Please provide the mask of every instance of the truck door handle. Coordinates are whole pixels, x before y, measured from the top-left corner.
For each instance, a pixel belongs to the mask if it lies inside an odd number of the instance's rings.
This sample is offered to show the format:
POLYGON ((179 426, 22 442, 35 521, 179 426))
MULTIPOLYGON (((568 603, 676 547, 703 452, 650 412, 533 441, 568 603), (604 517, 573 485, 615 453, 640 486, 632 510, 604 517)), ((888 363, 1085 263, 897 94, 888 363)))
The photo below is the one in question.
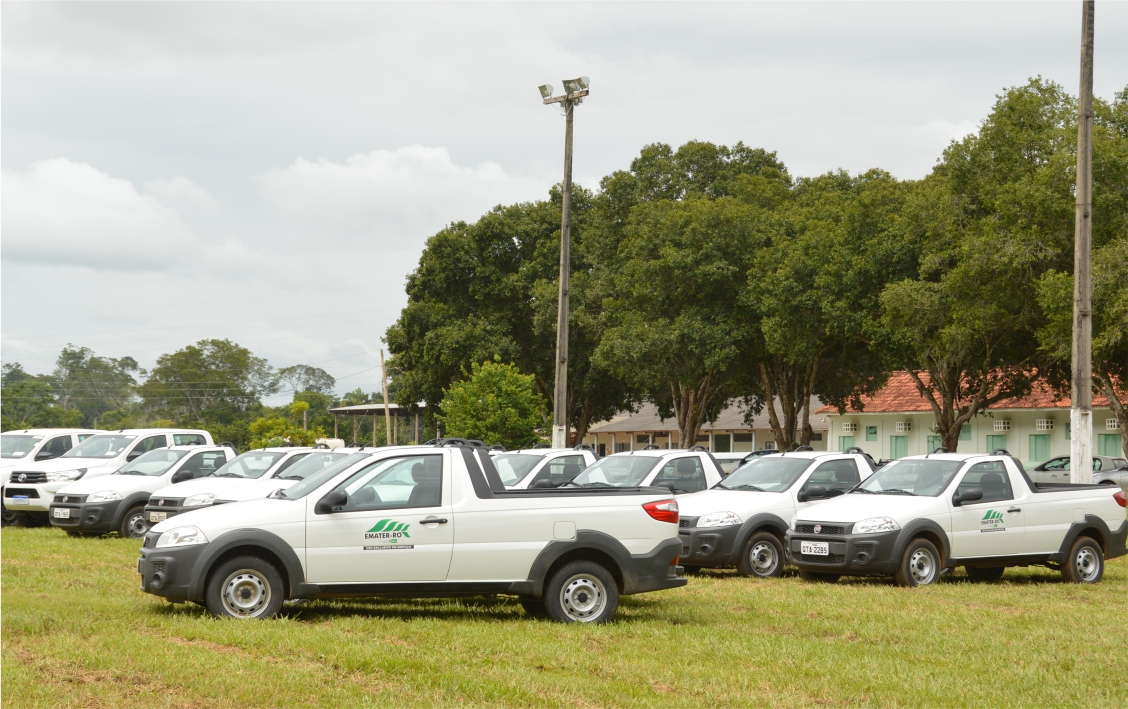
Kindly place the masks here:
POLYGON ((1009 509, 1006 511, 1009 513, 1015 513, 1020 512, 1023 510, 1019 507, 1013 507, 1009 509))
POLYGON ((429 518, 420 521, 420 524, 444 524, 448 522, 448 520, 444 518, 429 518))

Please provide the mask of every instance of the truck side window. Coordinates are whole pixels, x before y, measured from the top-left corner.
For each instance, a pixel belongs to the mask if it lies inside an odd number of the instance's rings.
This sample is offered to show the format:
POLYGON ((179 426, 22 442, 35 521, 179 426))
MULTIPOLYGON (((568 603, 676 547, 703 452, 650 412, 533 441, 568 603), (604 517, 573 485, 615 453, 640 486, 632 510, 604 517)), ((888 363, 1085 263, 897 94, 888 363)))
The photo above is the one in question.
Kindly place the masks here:
POLYGON ((347 491, 349 498, 342 512, 370 510, 433 507, 441 505, 442 475, 442 455, 417 455, 379 461, 357 472, 337 488, 347 491))
POLYGON ((676 493, 701 491, 706 489, 706 483, 704 471, 699 457, 694 456, 674 459, 666 462, 651 484, 653 486, 661 486, 672 487, 676 493))
POLYGON ((309 455, 309 453, 300 453, 292 456, 282 462, 272 477, 279 477, 280 473, 288 468, 303 458, 309 455))
POLYGON ((58 457, 72 448, 71 438, 68 434, 63 436, 59 436, 48 441, 44 446, 40 453, 47 453, 54 457, 58 457))
POLYGON ((173 434, 174 445, 206 445, 207 443, 203 436, 199 434, 173 434))
POLYGON ((211 474, 219 467, 226 463, 226 457, 223 452, 214 451, 195 454, 179 469, 180 472, 187 471, 191 472, 193 478, 204 477, 211 474))
POLYGON ((167 446, 167 438, 163 435, 149 437, 142 440, 131 452, 135 454, 148 452, 158 448, 162 448, 167 446))
POLYGON ((979 487, 983 492, 982 503, 1014 499, 1012 489, 1007 471, 1001 461, 994 461, 974 465, 966 472, 956 491, 957 494, 964 493, 968 488, 979 487))
POLYGON ((828 492, 835 491, 842 493, 852 488, 860 482, 860 476, 855 461, 850 459, 828 461, 821 464, 813 471, 801 490, 805 491, 811 486, 824 486, 828 492))
POLYGON ((574 479, 586 466, 582 455, 570 455, 556 458, 552 460, 540 471, 529 485, 531 487, 541 480, 549 480, 554 488, 574 479))

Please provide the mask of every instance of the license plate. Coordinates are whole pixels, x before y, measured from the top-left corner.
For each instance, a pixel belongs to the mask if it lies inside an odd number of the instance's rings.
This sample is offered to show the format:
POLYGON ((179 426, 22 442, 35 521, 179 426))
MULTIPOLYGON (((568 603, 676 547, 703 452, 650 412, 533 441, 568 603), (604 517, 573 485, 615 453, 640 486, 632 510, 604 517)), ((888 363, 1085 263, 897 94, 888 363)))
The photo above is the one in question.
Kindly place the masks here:
POLYGON ((29 505, 29 500, 28 496, 14 496, 12 499, 13 504, 18 505, 29 505))
POLYGON ((55 518, 68 519, 70 518, 71 509, 67 508, 55 508, 53 511, 53 515, 55 518))
POLYGON ((826 542, 813 542, 801 541, 801 553, 811 555, 829 555, 829 544, 826 542))
POLYGON ((168 517, 168 513, 164 512, 150 512, 149 517, 150 523, 155 523, 163 521, 168 517))

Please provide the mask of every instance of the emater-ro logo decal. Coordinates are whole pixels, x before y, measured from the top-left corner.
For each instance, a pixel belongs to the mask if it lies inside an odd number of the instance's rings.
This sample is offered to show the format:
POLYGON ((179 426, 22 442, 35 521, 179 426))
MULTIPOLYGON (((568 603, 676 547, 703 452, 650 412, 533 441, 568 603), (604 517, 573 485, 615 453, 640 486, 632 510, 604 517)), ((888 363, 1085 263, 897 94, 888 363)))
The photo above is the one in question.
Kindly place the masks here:
POLYGON ((988 510, 981 521, 981 532, 988 532, 1005 531, 1005 523, 1002 513, 994 510, 988 510))
POLYGON ((407 531, 410 525, 390 519, 382 519, 363 535, 366 542, 370 541, 383 542, 383 544, 372 546, 364 546, 364 550, 414 549, 414 545, 400 543, 402 539, 411 538, 407 531))

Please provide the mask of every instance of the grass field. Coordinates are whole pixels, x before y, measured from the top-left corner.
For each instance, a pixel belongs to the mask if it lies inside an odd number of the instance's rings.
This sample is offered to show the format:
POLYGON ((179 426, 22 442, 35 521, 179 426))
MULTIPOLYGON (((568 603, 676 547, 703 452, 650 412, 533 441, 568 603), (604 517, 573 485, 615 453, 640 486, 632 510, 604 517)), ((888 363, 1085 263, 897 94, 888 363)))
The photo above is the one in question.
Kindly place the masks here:
POLYGON ((623 599, 616 622, 596 628, 529 620, 514 601, 320 602, 286 608, 283 619, 261 622, 216 621, 194 605, 171 605, 140 592, 135 567, 137 542, 117 539, 72 539, 53 529, 5 528, 2 534, 2 705, 51 707, 512 706, 937 706, 1122 707, 1128 705, 1128 556, 1109 563, 1103 583, 1093 587, 1065 585, 1049 570, 1009 570, 1000 584, 970 584, 959 574, 931 589, 905 590, 886 583, 845 580, 835 585, 808 585, 794 576, 758 583, 724 571, 694 577, 687 588, 623 599))

